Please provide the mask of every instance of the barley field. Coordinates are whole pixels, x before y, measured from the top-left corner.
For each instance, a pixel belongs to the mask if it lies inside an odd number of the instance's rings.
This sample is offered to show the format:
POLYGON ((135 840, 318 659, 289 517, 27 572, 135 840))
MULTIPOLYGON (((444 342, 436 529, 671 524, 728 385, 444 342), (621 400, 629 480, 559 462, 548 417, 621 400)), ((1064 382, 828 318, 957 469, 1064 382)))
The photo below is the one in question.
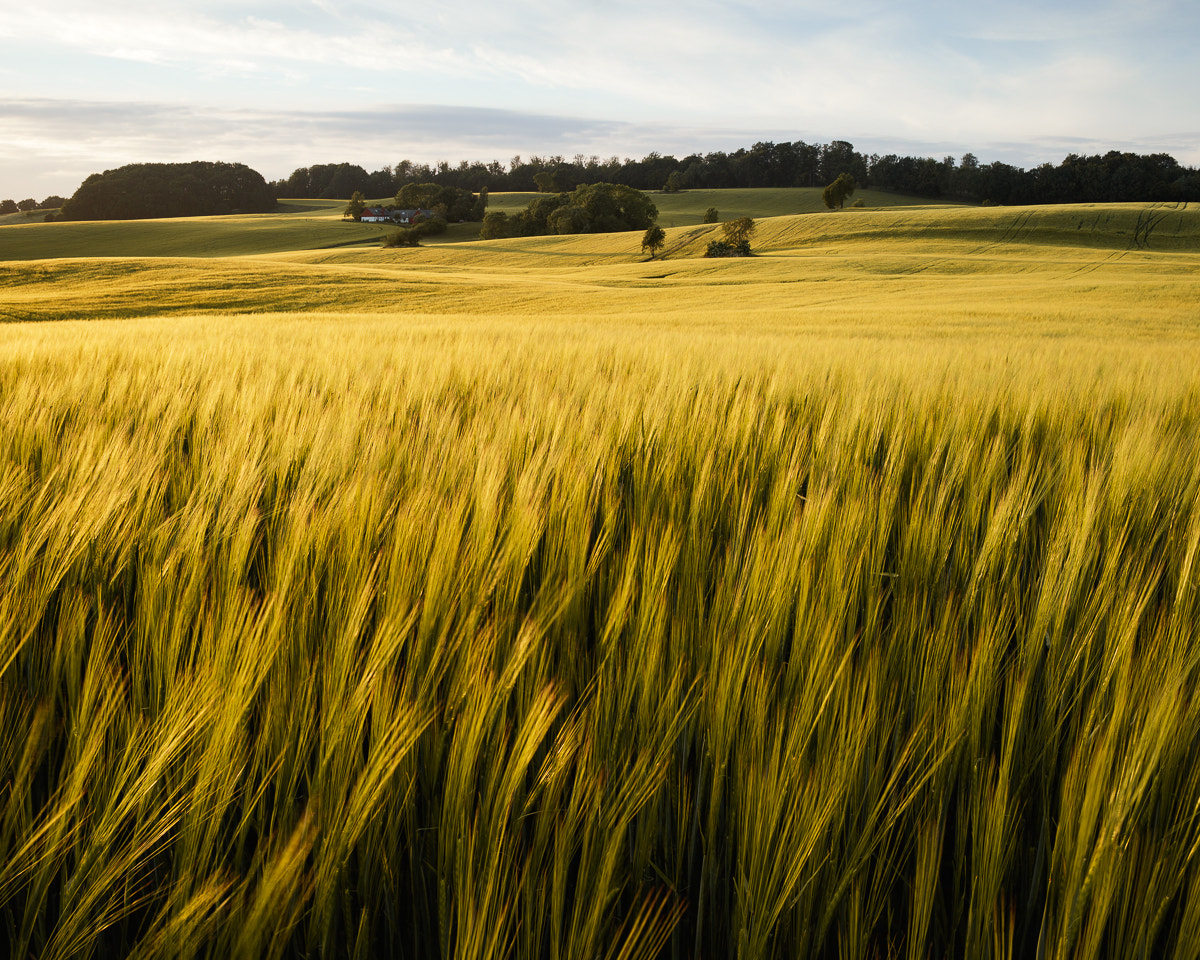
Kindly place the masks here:
POLYGON ((124 234, 111 255, 81 254, 70 224, 0 226, 0 433, 0 936, 10 957, 677 959, 1200 957, 1200 271, 1200 210, 1136 205, 1038 208, 873 208, 762 219, 750 261, 704 261, 710 226, 672 227, 663 258, 647 261, 634 234, 442 244, 407 251, 341 245, 333 214, 314 240, 301 212, 265 217, 256 240, 229 223, 176 224, 222 241, 193 252, 154 250, 159 224, 82 225, 124 234))

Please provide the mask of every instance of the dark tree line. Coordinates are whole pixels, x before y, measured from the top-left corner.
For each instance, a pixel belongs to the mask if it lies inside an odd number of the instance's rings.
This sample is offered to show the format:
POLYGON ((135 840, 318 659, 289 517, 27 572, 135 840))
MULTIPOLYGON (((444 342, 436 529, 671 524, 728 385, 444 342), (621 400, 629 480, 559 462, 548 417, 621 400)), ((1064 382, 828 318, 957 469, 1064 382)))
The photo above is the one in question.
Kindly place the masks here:
POLYGON ((1045 164, 1029 170, 1000 162, 981 164, 975 156, 935 158, 859 153, 848 141, 836 140, 826 144, 758 142, 749 148, 676 157, 653 152, 641 159, 588 156, 515 156, 509 161, 419 164, 406 160, 370 173, 360 166, 344 163, 296 169, 289 178, 270 184, 278 197, 348 198, 356 189, 369 197, 391 196, 409 183, 432 183, 472 191, 534 191, 550 194, 569 192, 581 185, 602 182, 624 185, 640 190, 776 187, 823 187, 845 173, 859 186, 936 198, 1005 204, 1200 200, 1200 170, 1182 166, 1168 154, 1143 155, 1113 151, 1101 156, 1069 156, 1059 165, 1045 164))
POLYGON ((122 219, 268 211, 277 197, 345 199, 357 192, 372 198, 392 197, 411 184, 430 184, 478 195, 482 190, 568 193, 581 185, 605 182, 646 191, 762 187, 824 187, 845 173, 860 187, 959 201, 1022 204, 1082 202, 1200 201, 1200 169, 1183 166, 1167 153, 1143 154, 1111 151, 1103 155, 1068 155, 1059 165, 1044 164, 1028 170, 1001 162, 982 164, 969 152, 960 159, 861 154, 848 141, 836 140, 826 144, 757 142, 751 147, 677 157, 652 152, 640 160, 612 157, 515 156, 509 161, 420 164, 406 160, 370 173, 357 164, 343 163, 297 168, 287 179, 266 183, 258 173, 241 164, 196 162, 183 164, 134 164, 90 176, 70 200, 50 196, 40 204, 32 199, 0 202, 0 214, 63 207, 62 219, 122 219))
POLYGON ((62 220, 135 219, 266 212, 275 208, 276 200, 262 175, 243 164, 197 161, 189 163, 159 163, 133 164, 89 176, 62 208, 62 220))
POLYGON ((423 164, 406 160, 370 173, 360 166, 347 163, 298 168, 287 178, 270 184, 279 198, 346 198, 356 190, 369 197, 390 196, 409 183, 435 183, 476 192, 485 188, 491 191, 559 193, 570 192, 580 185, 603 182, 629 186, 639 190, 662 190, 670 180, 672 189, 773 186, 818 186, 846 171, 860 178, 852 145, 842 140, 829 145, 759 143, 753 149, 690 155, 681 159, 653 152, 640 160, 577 155, 569 159, 559 156, 512 157, 507 165, 500 161, 423 164))
POLYGON ((39 202, 30 197, 20 201, 9 199, 0 200, 0 216, 20 212, 31 214, 36 210, 46 210, 59 208, 67 201, 58 195, 52 195, 39 202))
POLYGON ((933 197, 1006 204, 1026 204, 1087 202, 1200 201, 1200 170, 1181 166, 1174 158, 1164 153, 1145 155, 1114 151, 1094 156, 1068 155, 1060 165, 1044 164, 1029 170, 998 162, 983 165, 969 152, 958 162, 951 156, 940 160, 891 156, 870 158, 870 185, 876 188, 933 197))

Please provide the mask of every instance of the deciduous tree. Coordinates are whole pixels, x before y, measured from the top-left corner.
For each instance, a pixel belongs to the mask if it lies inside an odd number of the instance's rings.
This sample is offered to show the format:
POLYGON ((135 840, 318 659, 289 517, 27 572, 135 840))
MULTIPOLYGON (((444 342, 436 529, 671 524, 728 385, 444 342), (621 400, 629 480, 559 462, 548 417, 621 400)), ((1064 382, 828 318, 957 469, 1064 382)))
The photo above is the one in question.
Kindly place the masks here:
POLYGON ((485 215, 480 233, 480 240, 502 239, 511 236, 511 228, 508 214, 501 211, 492 211, 485 215))
POLYGON ((656 224, 648 228, 644 234, 641 246, 643 252, 649 252, 652 260, 665 245, 665 232, 662 227, 656 224))
POLYGON ((834 181, 825 187, 822 194, 822 198, 827 208, 832 209, 839 209, 843 207, 847 198, 854 193, 856 186, 854 178, 846 173, 841 173, 834 181))
POLYGON ((742 217, 726 222, 723 226, 725 241, 734 246, 744 243, 748 243, 757 229, 757 223, 750 217, 742 217))

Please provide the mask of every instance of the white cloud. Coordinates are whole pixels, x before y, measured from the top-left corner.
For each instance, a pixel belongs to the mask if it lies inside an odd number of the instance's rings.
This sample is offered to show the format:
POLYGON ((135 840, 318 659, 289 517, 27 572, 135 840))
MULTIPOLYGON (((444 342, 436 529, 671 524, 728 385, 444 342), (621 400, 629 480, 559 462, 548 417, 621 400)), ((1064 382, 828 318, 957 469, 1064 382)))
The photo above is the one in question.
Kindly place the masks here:
MULTIPOLYGON (((0 33, 10 51, 0 72, 0 101, 72 101, 83 89, 98 101, 159 101, 192 118, 225 118, 229 139, 241 136, 240 110, 293 118, 290 126, 272 126, 270 135, 296 149, 291 165, 311 163, 318 143, 338 158, 352 158, 367 134, 347 140, 334 116, 345 107, 362 116, 388 114, 390 102, 440 103, 443 117, 456 108, 491 108, 489 116, 575 118, 540 139, 527 124, 514 122, 506 138, 448 126, 408 128, 401 134, 411 155, 475 156, 470 144, 528 153, 558 143, 563 151, 605 150, 595 130, 612 139, 612 150, 670 148, 669 131, 703 131, 715 141, 730 131, 748 144, 760 139, 870 137, 878 142, 955 143, 984 157, 985 145, 1051 140, 1126 143, 1175 139, 1184 151, 1200 121, 1194 101, 1194 46, 1200 34, 1200 5, 1188 0, 923 0, 902 4, 873 0, 847 8, 809 0, 782 5, 772 0, 670 0, 650 6, 630 0, 480 2, 459 0, 399 7, 389 0, 250 1, 44 0, 0 9, 0 33)), ((147 143, 118 133, 102 119, 81 117, 93 150, 111 157, 147 143)), ((152 111, 144 126, 173 131, 152 142, 173 150, 172 136, 181 136, 191 152, 212 142, 210 119, 194 119, 203 140, 152 111)), ((77 127, 54 155, 71 156, 80 135, 77 127)), ((48 117, 36 141, 50 151, 48 117)), ((264 152, 262 135, 244 142, 264 152)))

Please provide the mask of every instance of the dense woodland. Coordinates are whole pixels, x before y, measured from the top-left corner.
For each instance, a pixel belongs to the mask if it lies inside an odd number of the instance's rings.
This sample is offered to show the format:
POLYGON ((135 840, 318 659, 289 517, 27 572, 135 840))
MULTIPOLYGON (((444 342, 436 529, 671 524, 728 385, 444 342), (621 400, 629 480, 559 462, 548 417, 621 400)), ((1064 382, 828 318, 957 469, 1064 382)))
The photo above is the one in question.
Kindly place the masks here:
POLYGON ((133 164, 89 176, 62 208, 62 220, 102 220, 137 219, 267 212, 276 206, 275 198, 262 175, 243 164, 197 161, 189 163, 157 163, 133 164))
POLYGON ((678 158, 653 152, 640 160, 575 156, 513 157, 507 165, 499 161, 419 164, 406 160, 370 173, 360 166, 346 163, 297 168, 287 179, 270 183, 277 197, 344 198, 358 190, 371 197, 391 196, 406 184, 428 182, 470 190, 564 192, 583 184, 602 182, 627 185, 641 190, 824 186, 846 172, 859 186, 958 201, 1009 204, 1200 200, 1200 169, 1185 167, 1166 153, 1143 155, 1113 151, 1095 156, 1068 155, 1059 165, 1044 164, 1029 170, 998 162, 983 164, 970 152, 959 159, 867 155, 856 151, 850 142, 836 140, 827 144, 761 142, 729 153, 719 151, 678 158))

